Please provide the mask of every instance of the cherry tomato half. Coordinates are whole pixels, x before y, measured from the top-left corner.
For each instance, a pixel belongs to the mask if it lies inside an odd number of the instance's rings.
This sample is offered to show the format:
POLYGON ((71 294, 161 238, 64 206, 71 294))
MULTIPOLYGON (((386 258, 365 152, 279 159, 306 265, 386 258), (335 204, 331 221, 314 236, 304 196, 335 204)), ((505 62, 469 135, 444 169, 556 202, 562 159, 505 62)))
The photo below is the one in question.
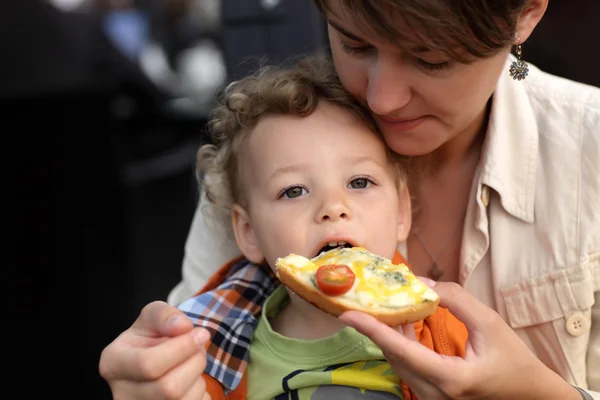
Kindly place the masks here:
POLYGON ((351 289, 355 280, 355 275, 351 269, 346 265, 332 264, 320 266, 316 273, 316 282, 319 289, 325 294, 331 296, 336 296, 343 295, 351 289))

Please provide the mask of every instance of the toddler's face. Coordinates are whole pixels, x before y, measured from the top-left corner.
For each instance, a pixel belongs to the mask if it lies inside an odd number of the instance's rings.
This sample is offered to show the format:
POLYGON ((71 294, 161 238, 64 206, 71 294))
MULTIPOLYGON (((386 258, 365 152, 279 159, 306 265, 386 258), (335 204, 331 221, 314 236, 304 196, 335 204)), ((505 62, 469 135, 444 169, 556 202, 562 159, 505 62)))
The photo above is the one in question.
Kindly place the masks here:
POLYGON ((292 253, 314 258, 328 243, 341 242, 362 246, 384 257, 392 258, 398 241, 405 240, 410 226, 410 204, 406 189, 399 190, 394 167, 389 161, 382 140, 351 112, 322 101, 309 117, 271 116, 261 121, 247 139, 240 161, 240 168, 246 202, 245 208, 234 206, 233 219, 237 242, 246 256, 255 262, 263 258, 272 266, 277 258, 292 253))

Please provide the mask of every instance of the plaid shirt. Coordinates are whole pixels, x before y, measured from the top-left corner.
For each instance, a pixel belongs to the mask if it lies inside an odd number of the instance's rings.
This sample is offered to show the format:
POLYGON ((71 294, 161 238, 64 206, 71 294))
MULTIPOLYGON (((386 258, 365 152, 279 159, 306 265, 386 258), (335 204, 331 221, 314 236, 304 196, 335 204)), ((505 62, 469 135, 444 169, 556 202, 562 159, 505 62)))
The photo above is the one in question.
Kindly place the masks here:
POLYGON ((250 343, 261 312, 263 303, 280 283, 269 269, 251 263, 245 259, 236 259, 222 268, 214 287, 210 287, 210 282, 197 296, 185 301, 178 306, 192 321, 194 325, 204 327, 210 331, 212 340, 207 350, 207 363, 205 372, 221 383, 227 393, 234 390, 240 383, 247 367, 250 343))

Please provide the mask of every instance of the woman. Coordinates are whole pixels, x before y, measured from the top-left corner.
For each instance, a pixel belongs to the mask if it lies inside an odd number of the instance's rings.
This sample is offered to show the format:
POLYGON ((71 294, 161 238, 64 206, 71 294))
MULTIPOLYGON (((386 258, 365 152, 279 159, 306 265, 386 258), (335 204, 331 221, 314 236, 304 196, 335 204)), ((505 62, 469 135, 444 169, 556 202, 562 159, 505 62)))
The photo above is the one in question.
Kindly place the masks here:
MULTIPOLYGON (((401 248, 416 274, 439 280, 435 286, 445 305, 468 326, 470 346, 465 359, 443 358, 416 345, 411 328, 390 329, 361 314, 346 313, 341 319, 372 338, 420 398, 580 398, 591 395, 600 400, 600 133, 600 90, 547 75, 508 54, 514 45, 518 53, 546 10, 548 0, 476 0, 350 1, 344 2, 316 0, 327 19, 332 54, 341 83, 372 113, 389 147, 397 153, 413 157, 419 185, 413 193, 418 210, 406 248, 401 248)), ((182 392, 196 384, 204 366, 198 362, 195 336, 204 349, 205 330, 193 330, 190 322, 177 310, 159 301, 146 307, 135 324, 104 350, 100 365, 102 376, 109 381, 116 398, 159 398, 175 386, 182 392)), ((203 283, 189 276, 208 275, 237 250, 215 241, 198 212, 187 244, 188 262, 183 270, 189 289, 171 294, 174 303, 192 295, 203 283), (229 250, 215 255, 219 244, 229 250)))

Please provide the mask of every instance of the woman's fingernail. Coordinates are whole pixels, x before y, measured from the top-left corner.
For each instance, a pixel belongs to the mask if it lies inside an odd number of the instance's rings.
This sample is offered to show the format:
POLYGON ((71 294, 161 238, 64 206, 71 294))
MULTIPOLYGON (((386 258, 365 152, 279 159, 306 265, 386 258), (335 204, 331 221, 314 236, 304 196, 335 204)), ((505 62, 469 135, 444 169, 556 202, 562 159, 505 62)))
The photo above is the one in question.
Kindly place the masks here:
POLYGON ((193 336, 194 340, 198 346, 198 347, 203 348, 210 337, 210 335, 208 331, 204 329, 195 329, 193 333, 193 336))
POLYGON ((167 326, 170 327, 175 326, 181 319, 181 315, 178 314, 171 317, 167 320, 167 326))
POLYGON ((428 287, 433 288, 436 284, 437 282, 431 279, 424 277, 420 277, 419 275, 418 279, 420 280, 428 286, 428 287))

